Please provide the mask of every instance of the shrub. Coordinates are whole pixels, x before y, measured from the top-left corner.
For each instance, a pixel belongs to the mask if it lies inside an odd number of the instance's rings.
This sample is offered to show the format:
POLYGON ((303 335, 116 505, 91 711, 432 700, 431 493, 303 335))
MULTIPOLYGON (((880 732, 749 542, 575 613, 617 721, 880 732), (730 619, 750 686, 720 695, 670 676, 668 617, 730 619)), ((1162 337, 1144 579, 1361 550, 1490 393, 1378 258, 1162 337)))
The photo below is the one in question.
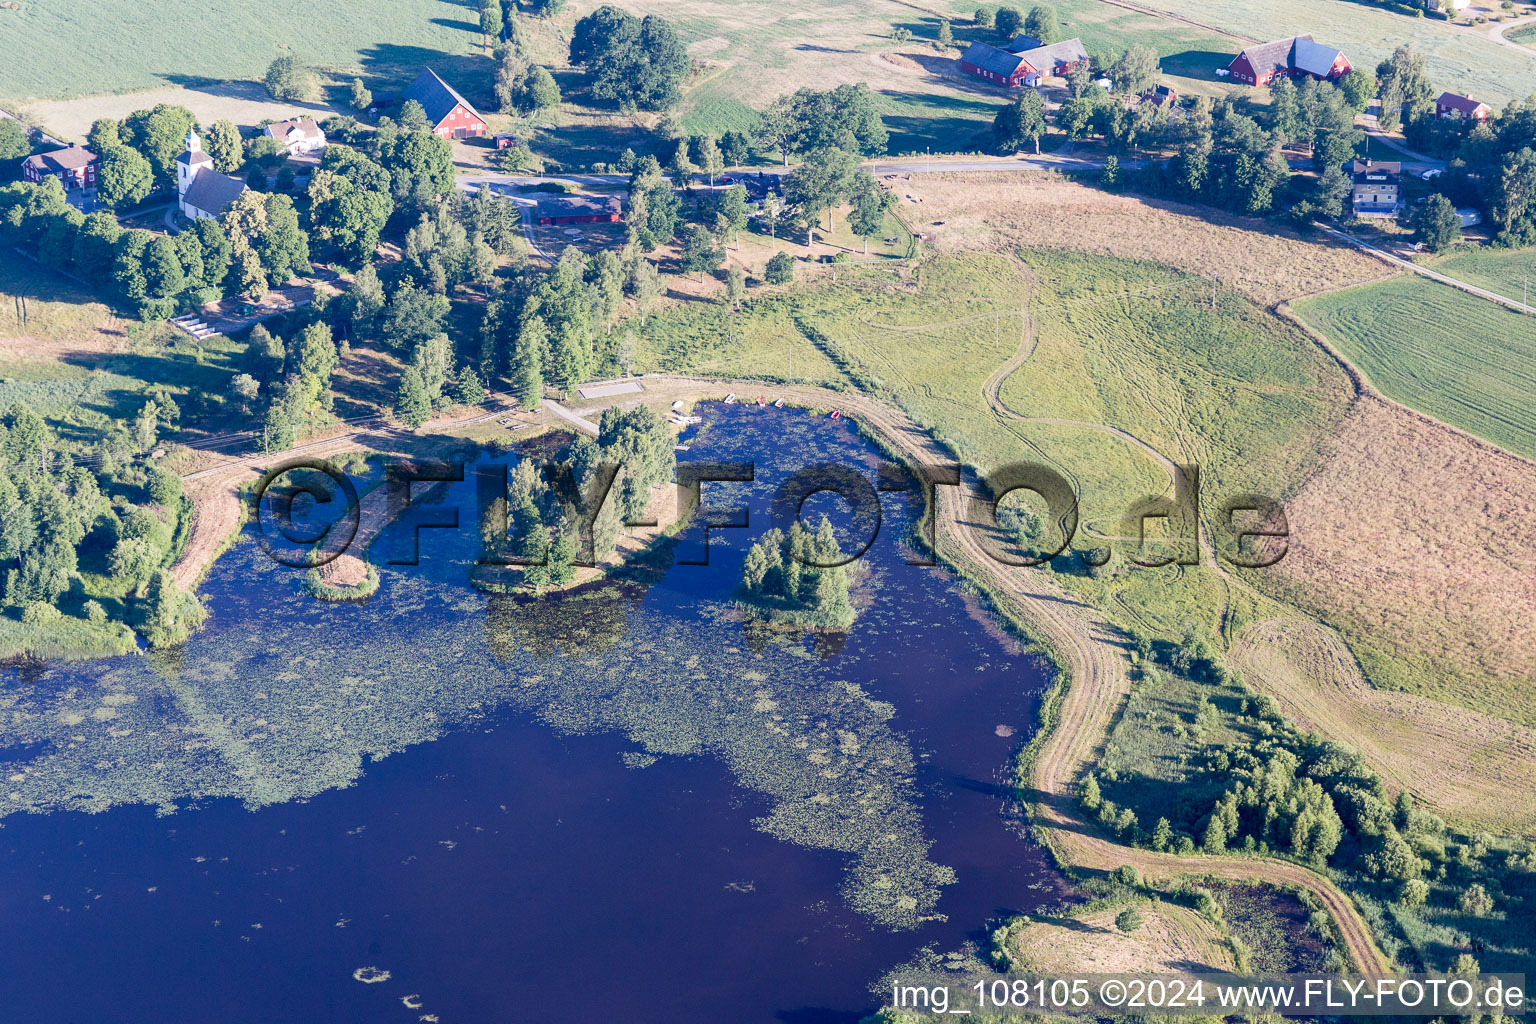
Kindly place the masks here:
POLYGON ((764 278, 767 283, 777 285, 792 283, 794 276, 794 259, 787 253, 781 251, 769 259, 766 265, 764 278))
POLYGON ((108 617, 104 608, 98 601, 90 600, 84 606, 84 611, 85 617, 89 622, 97 624, 104 623, 108 617))
POLYGON ((22 622, 27 625, 41 625, 53 623, 62 618, 62 613, 56 608, 49 604, 39 601, 28 603, 24 609, 22 615, 22 622))
POLYGON ((1141 916, 1135 908, 1128 908, 1115 917, 1115 925, 1122 933, 1131 934, 1143 924, 1141 916))

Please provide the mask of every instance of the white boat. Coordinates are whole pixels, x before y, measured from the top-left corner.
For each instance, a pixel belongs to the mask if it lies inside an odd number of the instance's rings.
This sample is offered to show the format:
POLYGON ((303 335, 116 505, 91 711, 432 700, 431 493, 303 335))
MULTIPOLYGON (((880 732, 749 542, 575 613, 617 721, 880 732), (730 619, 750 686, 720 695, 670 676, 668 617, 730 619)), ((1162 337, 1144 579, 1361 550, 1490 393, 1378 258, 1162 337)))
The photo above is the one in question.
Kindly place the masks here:
POLYGON ((730 405, 736 403, 736 395, 733 393, 729 393, 724 399, 724 404, 730 405))
POLYGON ((783 409, 786 401, 782 398, 780 398, 773 403, 775 408, 783 409))
POLYGON ((683 400, 678 400, 673 403, 671 407, 674 411, 680 411, 682 410, 687 406, 683 400))
POLYGON ((695 416, 675 415, 670 420, 674 425, 683 426, 688 426, 697 424, 702 422, 702 417, 695 416))

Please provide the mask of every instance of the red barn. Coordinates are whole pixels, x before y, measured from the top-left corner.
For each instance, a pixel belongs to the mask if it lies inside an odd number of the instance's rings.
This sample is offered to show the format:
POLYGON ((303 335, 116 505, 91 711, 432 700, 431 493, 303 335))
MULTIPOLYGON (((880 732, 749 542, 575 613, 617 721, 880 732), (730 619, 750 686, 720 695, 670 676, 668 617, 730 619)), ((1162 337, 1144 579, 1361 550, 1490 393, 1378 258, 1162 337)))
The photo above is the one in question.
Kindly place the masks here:
POLYGON ((537 222, 542 225, 551 225, 608 222, 620 222, 622 215, 621 201, 615 196, 572 196, 540 200, 537 206, 537 222))
POLYGON ((414 99, 423 109, 434 133, 445 139, 480 138, 487 134, 487 124, 468 101, 430 69, 425 69, 402 95, 401 104, 414 99))
POLYGON ((1452 118, 1463 118, 1478 121, 1485 121, 1492 113, 1487 104, 1475 100, 1468 96, 1455 94, 1446 90, 1436 99, 1436 116, 1441 119, 1452 118))
POLYGON ((961 69, 967 73, 1012 88, 1023 86, 1036 87, 1044 76, 1062 76, 1090 59, 1080 40, 1074 38, 1046 46, 1038 45, 1038 40, 1020 36, 1008 45, 1027 47, 1015 52, 979 42, 972 43, 960 59, 961 69))
POLYGON ((30 156, 23 161, 23 179, 29 182, 38 183, 46 176, 58 177, 66 192, 74 189, 95 188, 97 184, 97 170, 99 163, 97 155, 88 149, 71 145, 66 148, 30 156))
POLYGON ((1233 80, 1251 85, 1268 85, 1274 78, 1283 75, 1295 78, 1307 75, 1319 80, 1336 81, 1354 69, 1347 58, 1337 49, 1316 43, 1310 35, 1302 35, 1245 48, 1231 63, 1228 69, 1233 80))
POLYGON ((1033 69, 1018 55, 982 42, 973 42, 961 56, 960 65, 964 72, 1007 87, 1016 87, 1026 84, 1026 78, 1033 69))

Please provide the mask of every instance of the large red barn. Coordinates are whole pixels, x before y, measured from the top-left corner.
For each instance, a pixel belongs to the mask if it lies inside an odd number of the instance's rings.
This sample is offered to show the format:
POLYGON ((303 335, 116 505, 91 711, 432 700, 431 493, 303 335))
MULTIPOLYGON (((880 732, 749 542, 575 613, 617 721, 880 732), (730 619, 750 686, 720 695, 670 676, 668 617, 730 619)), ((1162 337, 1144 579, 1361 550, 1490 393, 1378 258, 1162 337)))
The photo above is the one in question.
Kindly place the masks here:
POLYGON ((486 136, 487 124, 468 101, 430 69, 425 69, 402 95, 401 104, 414 99, 423 109, 434 133, 445 139, 477 138, 486 136))
POLYGON ((1353 70, 1351 63, 1338 49, 1319 44, 1308 34, 1274 41, 1245 48, 1231 63, 1228 69, 1233 80, 1251 85, 1268 85, 1278 76, 1298 77, 1309 76, 1319 80, 1336 81, 1353 70))

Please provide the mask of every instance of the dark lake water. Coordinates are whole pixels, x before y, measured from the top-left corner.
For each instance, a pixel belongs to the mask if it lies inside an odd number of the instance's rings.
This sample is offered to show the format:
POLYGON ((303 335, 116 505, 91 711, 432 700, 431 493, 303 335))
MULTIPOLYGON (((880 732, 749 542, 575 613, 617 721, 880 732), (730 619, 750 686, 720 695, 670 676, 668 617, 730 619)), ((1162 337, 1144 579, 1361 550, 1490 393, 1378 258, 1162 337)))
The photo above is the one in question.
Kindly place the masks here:
MULTIPOLYGON (((537 602, 481 595, 466 579, 476 548, 473 482, 453 486, 444 503, 461 509, 462 531, 422 530, 419 566, 381 566, 382 588, 366 605, 321 605, 300 592, 297 571, 273 564, 248 537, 218 564, 201 590, 212 616, 208 628, 175 654, 6 672, 0 682, 0 1012, 5 1022, 270 1021, 854 1021, 876 1004, 867 986, 926 947, 946 952, 978 938, 988 918, 1058 902, 1062 882, 1014 818, 998 784, 1034 724, 1044 669, 977 613, 941 569, 907 566, 905 499, 888 495, 884 530, 864 559, 863 614, 843 641, 766 635, 743 624, 728 602, 747 544, 767 526, 774 487, 799 466, 833 460, 873 477, 877 458, 848 426, 788 410, 712 406, 686 461, 753 459, 755 483, 706 485, 706 502, 751 506, 751 528, 714 531, 708 567, 668 563, 637 579, 537 602)), ((807 515, 840 514, 841 500, 822 495, 807 504, 807 515)), ((673 554, 698 556, 696 533, 673 554)))

